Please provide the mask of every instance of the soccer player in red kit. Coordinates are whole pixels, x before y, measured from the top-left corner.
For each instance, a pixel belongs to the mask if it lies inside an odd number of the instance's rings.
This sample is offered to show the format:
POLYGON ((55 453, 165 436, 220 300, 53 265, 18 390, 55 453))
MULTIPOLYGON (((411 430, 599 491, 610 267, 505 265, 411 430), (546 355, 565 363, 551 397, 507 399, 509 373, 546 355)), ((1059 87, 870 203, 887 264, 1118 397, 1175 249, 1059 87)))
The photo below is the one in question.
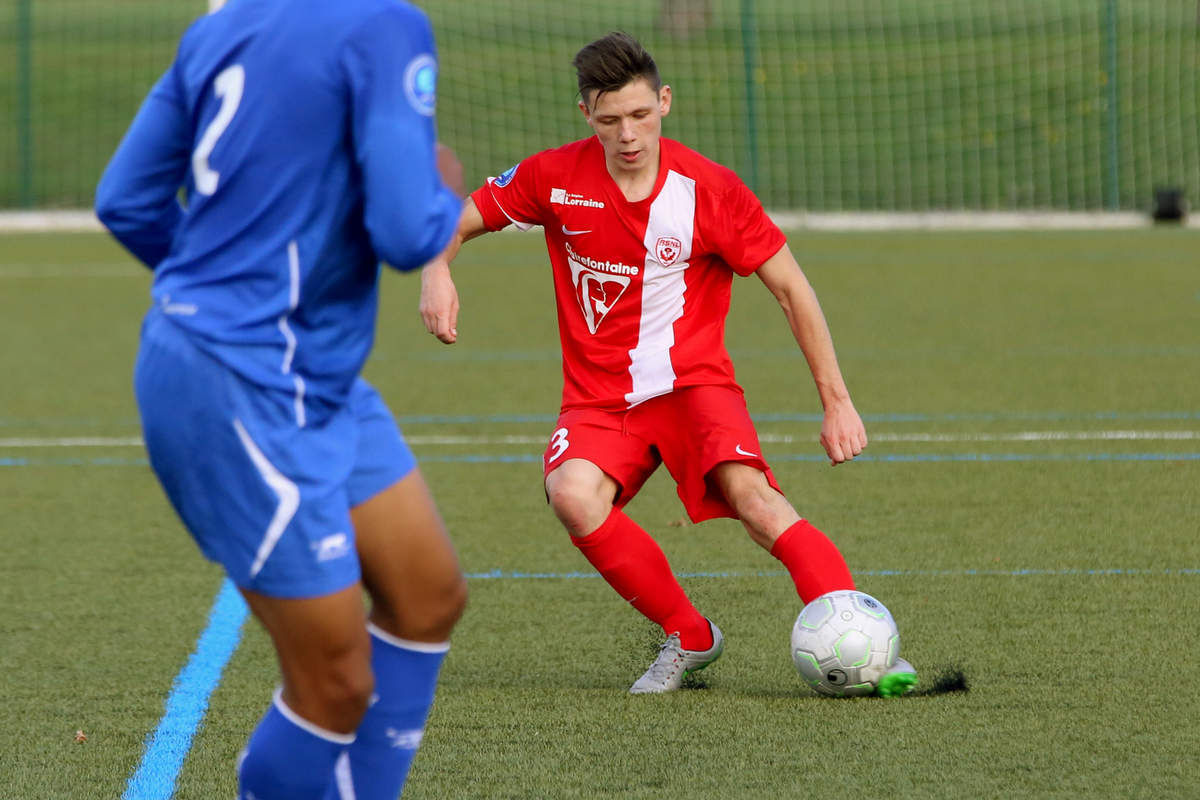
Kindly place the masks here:
MULTIPOLYGON (((723 634, 687 598, 655 540, 621 510, 661 462, 667 466, 692 521, 728 516, 742 521, 751 538, 785 565, 804 604, 830 591, 855 588, 849 569, 835 545, 789 505, 767 464, 723 340, 733 275, 756 275, 777 299, 808 362, 824 408, 821 442, 834 466, 860 454, 868 441, 840 372, 828 328, 814 293, 779 230, 736 174, 660 133, 673 98, 650 55, 629 35, 614 32, 584 47, 575 58, 583 114, 596 136, 533 155, 476 190, 462 209, 457 241, 424 269, 420 312, 427 329, 445 343, 457 341, 458 298, 448 267, 462 242, 509 225, 543 227, 556 293, 564 378, 561 413, 543 458, 548 501, 578 549, 616 591, 668 635, 657 659, 631 689, 634 694, 677 690, 686 674, 716 661, 723 649, 723 634)), ((897 662, 899 671, 912 677, 888 683, 908 689, 917 680, 908 662, 897 662)))

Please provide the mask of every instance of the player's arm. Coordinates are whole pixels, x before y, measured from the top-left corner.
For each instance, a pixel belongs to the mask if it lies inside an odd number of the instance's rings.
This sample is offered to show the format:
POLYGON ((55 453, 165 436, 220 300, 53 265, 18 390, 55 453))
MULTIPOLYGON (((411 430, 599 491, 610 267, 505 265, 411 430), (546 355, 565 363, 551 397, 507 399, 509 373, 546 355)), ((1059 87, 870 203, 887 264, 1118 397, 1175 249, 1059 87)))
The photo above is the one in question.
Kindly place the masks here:
POLYGON ((443 252, 425 266, 422 272, 422 285, 419 310, 426 329, 444 343, 453 344, 457 339, 457 322, 459 307, 457 291, 450 274, 450 264, 457 255, 463 243, 489 231, 479 210, 469 196, 462 207, 456 232, 443 252))
POLYGON ((446 153, 438 151, 434 118, 434 95, 437 69, 432 31, 426 17, 417 8, 402 4, 389 5, 357 29, 349 39, 341 62, 351 95, 351 125, 355 154, 363 182, 365 227, 378 257, 396 269, 415 270, 442 251, 453 232, 459 215, 460 201, 439 175, 439 160, 444 166, 446 153))
POLYGON ((868 443, 864 425, 852 402, 837 361, 831 335, 816 295, 790 250, 786 244, 757 269, 757 275, 780 303, 795 339, 803 352, 815 382, 824 411, 820 441, 834 465, 859 455, 868 443))
POLYGON ((464 242, 490 231, 498 231, 512 224, 523 231, 542 223, 543 209, 537 199, 546 193, 541 191, 539 157, 534 156, 513 166, 496 178, 491 178, 468 197, 459 215, 457 228, 446 248, 423 269, 420 311, 426 329, 444 343, 451 344, 457 340, 457 323, 459 308, 457 291, 451 278, 449 267, 464 242))
POLYGON ((95 212, 102 223, 123 246, 152 270, 167 256, 183 215, 177 196, 187 171, 191 138, 189 124, 172 69, 162 76, 148 95, 101 177, 95 195, 95 212))

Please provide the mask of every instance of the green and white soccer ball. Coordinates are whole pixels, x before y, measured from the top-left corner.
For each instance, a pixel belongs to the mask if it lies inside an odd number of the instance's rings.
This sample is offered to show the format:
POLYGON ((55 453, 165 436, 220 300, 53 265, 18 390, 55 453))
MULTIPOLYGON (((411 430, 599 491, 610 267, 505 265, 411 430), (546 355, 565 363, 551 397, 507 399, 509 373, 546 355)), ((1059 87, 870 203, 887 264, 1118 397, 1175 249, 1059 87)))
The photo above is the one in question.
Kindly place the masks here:
POLYGON ((791 636, 791 652, 794 664, 804 681, 817 692, 831 696, 856 696, 873 694, 880 678, 894 665, 899 654, 900 638, 897 627, 888 609, 874 597, 855 590, 838 590, 818 597, 805 606, 794 624, 791 636))

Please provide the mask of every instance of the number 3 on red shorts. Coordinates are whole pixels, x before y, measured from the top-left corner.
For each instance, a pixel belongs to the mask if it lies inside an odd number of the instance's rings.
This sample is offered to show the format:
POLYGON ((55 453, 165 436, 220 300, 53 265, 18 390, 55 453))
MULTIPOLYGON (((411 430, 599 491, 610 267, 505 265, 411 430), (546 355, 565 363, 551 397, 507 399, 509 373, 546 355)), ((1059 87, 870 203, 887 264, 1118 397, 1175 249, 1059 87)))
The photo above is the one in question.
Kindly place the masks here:
POLYGON ((564 427, 555 431, 551 438, 550 442, 553 452, 547 461, 547 464, 554 462, 557 459, 567 450, 570 444, 568 438, 568 429, 564 427))

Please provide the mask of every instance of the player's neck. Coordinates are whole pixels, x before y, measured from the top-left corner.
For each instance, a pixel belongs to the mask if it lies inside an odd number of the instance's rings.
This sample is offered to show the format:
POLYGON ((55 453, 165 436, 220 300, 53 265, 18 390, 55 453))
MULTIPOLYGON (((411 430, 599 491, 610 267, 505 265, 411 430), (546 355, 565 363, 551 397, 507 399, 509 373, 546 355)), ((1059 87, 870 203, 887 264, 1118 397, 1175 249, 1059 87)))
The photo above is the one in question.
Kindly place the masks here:
POLYGON ((640 166, 636 169, 630 169, 624 165, 611 163, 606 160, 606 167, 615 184, 628 202, 634 203, 647 199, 652 193, 658 177, 661 155, 661 151, 656 151, 651 158, 647 158, 645 164, 640 166))

